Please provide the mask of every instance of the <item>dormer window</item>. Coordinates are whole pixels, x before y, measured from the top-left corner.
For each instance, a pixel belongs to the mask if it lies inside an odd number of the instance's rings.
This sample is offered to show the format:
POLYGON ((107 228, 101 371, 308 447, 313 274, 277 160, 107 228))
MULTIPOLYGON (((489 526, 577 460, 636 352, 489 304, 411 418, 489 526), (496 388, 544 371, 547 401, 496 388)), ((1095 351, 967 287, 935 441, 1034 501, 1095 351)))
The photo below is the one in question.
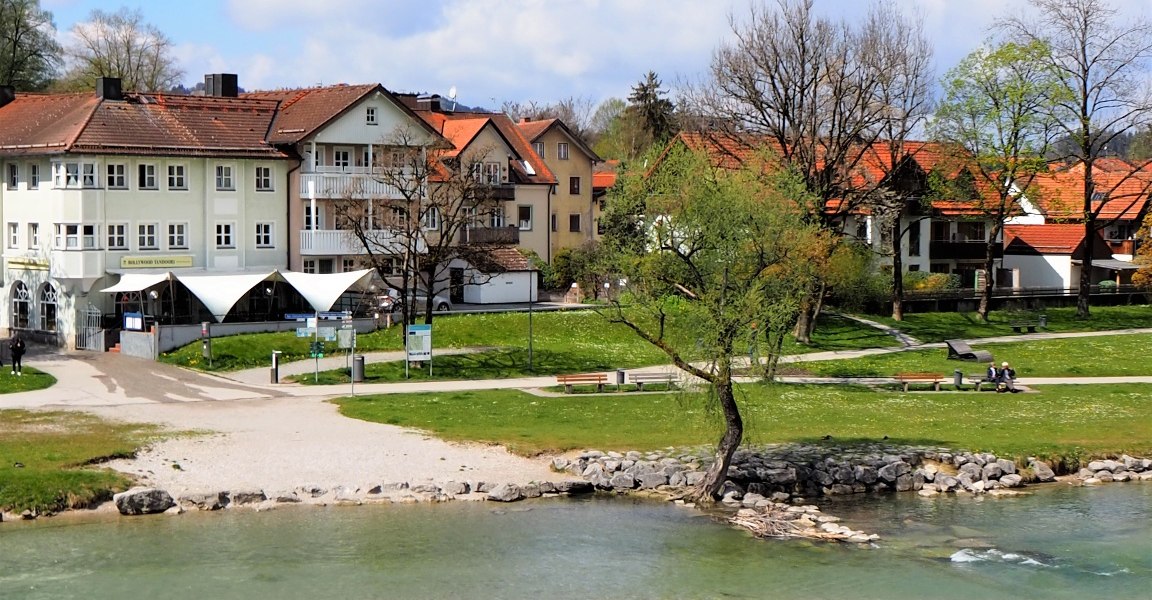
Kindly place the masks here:
POLYGON ((366 108, 366 124, 374 126, 378 124, 377 116, 377 112, 376 108, 371 106, 366 108))

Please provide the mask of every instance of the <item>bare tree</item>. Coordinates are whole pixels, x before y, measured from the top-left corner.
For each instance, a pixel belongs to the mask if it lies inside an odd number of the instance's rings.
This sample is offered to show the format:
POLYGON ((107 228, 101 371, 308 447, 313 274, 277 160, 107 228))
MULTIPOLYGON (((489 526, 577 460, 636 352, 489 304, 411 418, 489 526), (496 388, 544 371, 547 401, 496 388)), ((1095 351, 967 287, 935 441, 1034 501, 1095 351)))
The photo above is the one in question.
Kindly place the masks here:
POLYGON ((400 309, 404 323, 415 323, 419 314, 423 313, 425 322, 432 323, 436 294, 450 287, 450 269, 467 264, 489 276, 501 267, 490 259, 490 243, 501 243, 500 233, 507 233, 508 229, 496 226, 504 219, 503 201, 497 196, 502 174, 486 171, 485 150, 477 147, 462 157, 443 147, 426 145, 416 132, 400 128, 388 139, 372 168, 372 179, 388 192, 381 194, 369 194, 362 188, 348 189, 331 204, 338 228, 343 229, 365 249, 365 262, 389 285, 400 292, 400 309), (476 240, 478 231, 491 232, 488 237, 476 240), (425 296, 423 307, 416 305, 420 296, 425 296))
POLYGON ((38 91, 47 87, 61 61, 62 49, 55 39, 55 27, 51 13, 41 8, 38 0, 0 0, 0 85, 8 85, 20 90, 38 91))
MULTIPOLYGON (((845 216, 873 200, 884 179, 861 177, 861 170, 877 142, 892 144, 892 154, 901 155, 904 136, 920 123, 929 108, 927 97, 911 97, 904 94, 922 94, 932 51, 919 22, 904 18, 890 5, 876 5, 865 24, 859 27, 813 15, 811 0, 780 0, 775 12, 753 7, 745 24, 732 23, 736 41, 722 46, 713 54, 710 82, 685 94, 689 112, 700 116, 720 135, 771 146, 785 167, 796 172, 814 201, 804 208, 808 220, 828 229, 840 230, 845 216)), ((809 343, 825 290, 825 282, 816 283, 797 322, 796 333, 800 342, 809 343)))
POLYGON ((591 129, 592 119, 596 106, 591 97, 570 96, 551 103, 540 103, 535 101, 521 102, 504 101, 500 110, 515 122, 525 119, 535 120, 552 119, 560 119, 576 135, 590 147, 593 140, 591 136, 591 129))
POLYGON ((91 89, 98 77, 113 77, 121 79, 124 90, 142 91, 164 91, 177 85, 184 72, 176 65, 172 41, 156 27, 144 22, 142 11, 123 8, 113 14, 95 9, 86 22, 77 23, 71 30, 72 41, 66 50, 70 65, 60 86, 66 89, 91 89))
MULTIPOLYGON (((1031 0, 1035 15, 1008 18, 998 25, 1010 37, 1027 42, 1040 42, 1049 48, 1047 59, 1067 93, 1049 107, 1072 142, 1064 159, 1083 169, 1082 208, 1086 244, 1090 244, 1099 230, 1113 221, 1101 223, 1098 218, 1105 205, 1103 201, 1124 202, 1113 194, 1134 179, 1141 181, 1142 193, 1130 196, 1132 205, 1146 195, 1150 181, 1142 175, 1145 164, 1135 164, 1124 173, 1114 174, 1106 185, 1099 185, 1096 176, 1097 161, 1114 138, 1147 127, 1152 121, 1152 105, 1147 88, 1148 62, 1152 55, 1152 27, 1146 19, 1119 14, 1107 0, 1031 0)), ((1090 317, 1092 254, 1086 251, 1082 264, 1077 303, 1077 318, 1090 317)))

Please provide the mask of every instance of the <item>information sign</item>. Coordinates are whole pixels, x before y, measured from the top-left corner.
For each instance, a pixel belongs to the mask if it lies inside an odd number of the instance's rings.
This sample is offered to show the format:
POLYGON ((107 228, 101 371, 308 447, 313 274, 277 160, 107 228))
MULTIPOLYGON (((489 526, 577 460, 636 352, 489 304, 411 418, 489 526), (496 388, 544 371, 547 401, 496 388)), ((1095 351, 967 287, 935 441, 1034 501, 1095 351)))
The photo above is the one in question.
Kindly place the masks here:
POLYGON ((408 361, 430 361, 432 357, 432 326, 429 324, 413 324, 407 326, 406 347, 408 361))

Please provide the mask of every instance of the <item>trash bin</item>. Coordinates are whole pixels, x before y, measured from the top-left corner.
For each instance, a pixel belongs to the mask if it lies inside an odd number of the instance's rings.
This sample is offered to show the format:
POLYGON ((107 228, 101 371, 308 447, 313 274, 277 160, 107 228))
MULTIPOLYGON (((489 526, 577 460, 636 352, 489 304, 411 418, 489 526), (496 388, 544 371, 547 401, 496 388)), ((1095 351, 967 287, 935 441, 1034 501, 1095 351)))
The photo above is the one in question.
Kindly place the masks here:
POLYGON ((959 389, 963 384, 963 379, 964 375, 961 369, 954 369, 954 385, 959 389))
POLYGON ((625 381, 625 369, 616 369, 616 384, 619 386, 624 385, 625 381))
POLYGON ((1039 328, 1047 328, 1047 318, 1046 314, 1040 314, 1037 319, 1039 328))
POLYGON ((353 357, 352 370, 352 382, 364 382, 365 363, 365 359, 364 355, 356 355, 353 357))

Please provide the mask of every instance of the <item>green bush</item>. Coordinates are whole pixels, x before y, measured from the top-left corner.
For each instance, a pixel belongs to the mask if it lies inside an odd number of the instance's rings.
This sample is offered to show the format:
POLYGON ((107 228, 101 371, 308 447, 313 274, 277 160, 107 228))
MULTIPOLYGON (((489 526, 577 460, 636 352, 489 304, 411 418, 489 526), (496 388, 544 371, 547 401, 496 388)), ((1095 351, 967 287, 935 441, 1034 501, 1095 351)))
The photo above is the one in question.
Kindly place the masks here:
POLYGON ((1110 292, 1115 291, 1117 287, 1117 283, 1113 280, 1104 280, 1099 283, 1099 287, 1100 291, 1105 292, 1110 292))
POLYGON ((910 271, 904 274, 904 286, 906 291, 915 291, 932 292, 959 289, 961 283, 959 276, 955 274, 937 273, 918 271, 910 271))

